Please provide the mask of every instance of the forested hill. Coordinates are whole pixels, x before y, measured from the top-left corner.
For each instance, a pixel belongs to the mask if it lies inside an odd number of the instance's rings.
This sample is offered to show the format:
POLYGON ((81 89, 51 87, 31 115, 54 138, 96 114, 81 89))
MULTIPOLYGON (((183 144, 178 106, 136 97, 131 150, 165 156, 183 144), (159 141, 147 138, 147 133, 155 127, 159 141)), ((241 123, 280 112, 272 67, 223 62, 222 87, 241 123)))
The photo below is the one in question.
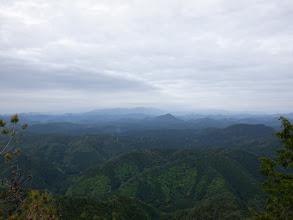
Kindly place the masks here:
POLYGON ((238 125, 234 125, 230 127, 222 129, 198 130, 182 130, 166 129, 150 131, 145 133, 139 133, 135 132, 126 136, 102 135, 104 134, 96 135, 74 136, 59 134, 53 134, 43 135, 28 133, 23 137, 23 150, 28 153, 44 160, 55 163, 62 171, 68 174, 78 173, 91 166, 102 163, 113 157, 126 152, 137 149, 163 148, 179 148, 190 147, 194 148, 203 147, 233 147, 254 148, 254 142, 265 141, 264 145, 273 141, 274 137, 272 135, 274 131, 272 128, 262 125, 249 125, 242 124, 238 125))
POLYGON ((90 169, 73 179, 66 194, 76 196, 89 195, 96 198, 105 199, 117 194, 136 198, 144 202, 153 206, 163 212, 170 213, 185 209, 187 213, 191 213, 197 210, 216 212, 219 218, 221 215, 240 216, 244 217, 249 215, 248 209, 243 208, 250 206, 258 207, 262 204, 264 197, 258 183, 261 178, 256 171, 259 165, 257 156, 242 150, 235 150, 219 149, 184 149, 175 151, 173 150, 147 150, 131 152, 112 159, 101 165, 90 169))
MULTIPOLYGON (((129 131, 123 135, 98 134, 92 135, 40 134, 28 132, 23 136, 22 154, 17 163, 28 173, 33 174, 33 188, 47 191, 60 195, 55 201, 67 211, 64 215, 64 219, 91 219, 95 216, 106 218, 111 215, 114 208, 119 216, 131 216, 131 212, 143 219, 189 219, 193 218, 206 219, 244 219, 250 215, 248 207, 259 209, 263 207, 265 198, 258 184, 264 179, 258 172, 259 164, 258 157, 274 155, 274 150, 282 146, 273 135, 275 129, 262 125, 236 124, 225 128, 189 129, 167 129, 163 128, 145 131, 129 131), (76 209, 71 209, 68 200, 80 207, 76 209)), ((171 119, 177 121, 168 114, 162 121, 171 119)), ((0 141, 4 141, 2 135, 0 141)))

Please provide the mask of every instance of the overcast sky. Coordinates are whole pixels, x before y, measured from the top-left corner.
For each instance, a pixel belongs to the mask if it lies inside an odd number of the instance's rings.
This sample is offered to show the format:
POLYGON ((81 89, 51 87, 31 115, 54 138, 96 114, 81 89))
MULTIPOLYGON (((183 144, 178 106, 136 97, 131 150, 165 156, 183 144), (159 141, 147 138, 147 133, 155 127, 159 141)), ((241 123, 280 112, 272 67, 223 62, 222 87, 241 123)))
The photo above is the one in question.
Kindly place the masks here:
POLYGON ((293 0, 164 0, 91 0, 18 0, 0 0, 0 113, 17 112, 80 112, 98 108, 143 106, 167 109, 221 109, 237 111, 293 112, 293 0))

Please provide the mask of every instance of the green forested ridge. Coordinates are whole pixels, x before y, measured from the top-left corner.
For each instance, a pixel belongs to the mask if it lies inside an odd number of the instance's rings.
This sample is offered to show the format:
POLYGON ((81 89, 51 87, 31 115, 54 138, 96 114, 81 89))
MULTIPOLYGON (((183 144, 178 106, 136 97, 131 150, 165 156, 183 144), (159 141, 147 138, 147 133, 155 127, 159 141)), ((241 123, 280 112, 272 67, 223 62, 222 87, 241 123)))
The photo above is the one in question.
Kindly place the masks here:
POLYGON ((129 136, 97 135, 75 136, 60 134, 36 135, 38 134, 26 134, 23 139, 23 150, 28 153, 53 163, 66 174, 76 174, 96 164, 100 164, 113 157, 131 150, 138 149, 144 149, 164 147, 169 148, 196 147, 237 147, 235 146, 253 148, 257 146, 254 142, 264 140, 264 144, 270 143, 269 138, 274 139, 271 134, 275 131, 269 127, 258 125, 237 125, 226 128, 199 131, 197 130, 162 130, 145 133, 151 136, 129 136))
POLYGON ((121 184, 129 179, 134 176, 144 171, 144 170, 164 163, 165 159, 158 154, 148 150, 143 150, 141 151, 134 151, 130 153, 127 153, 112 159, 99 166, 89 169, 77 177, 73 178, 72 182, 76 184, 69 184, 72 185, 67 192, 67 194, 78 195, 86 195, 83 193, 84 189, 90 189, 86 186, 89 184, 89 178, 92 182, 90 185, 94 186, 96 181, 93 179, 102 179, 106 180, 107 184, 111 189, 107 191, 100 192, 100 195, 96 192, 102 190, 98 187, 93 189, 86 192, 90 195, 94 195, 99 198, 111 195, 114 191, 118 189, 121 184))
POLYGON ((265 197, 259 185, 264 179, 258 172, 259 164, 258 157, 272 155, 279 144, 272 134, 275 130, 262 125, 245 125, 241 124, 222 129, 188 130, 169 130, 164 129, 147 132, 145 136, 137 133, 129 134, 131 136, 97 135, 73 136, 61 134, 50 134, 44 135, 28 133, 23 137, 22 156, 18 159, 20 165, 34 176, 33 186, 35 189, 46 190, 55 194, 61 194, 56 200, 61 208, 65 219, 104 219, 130 219, 132 213, 140 219, 190 219, 194 218, 203 219, 243 219, 250 216, 249 207, 259 210, 263 208, 265 197), (70 206, 71 202, 77 206, 70 206))
MULTIPOLYGON (((202 200, 212 200, 211 198, 223 193, 239 199, 239 204, 245 207, 249 205, 256 206, 260 205, 263 197, 257 179, 260 178, 248 165, 245 160, 231 159, 236 152, 241 157, 248 157, 248 154, 257 161, 257 156, 241 150, 234 150, 220 149, 219 148, 206 150, 198 149, 184 149, 173 152, 165 152, 163 157, 158 157, 155 162, 136 163, 128 158, 134 158, 134 154, 139 152, 131 152, 125 155, 116 158, 116 167, 110 161, 95 168, 90 169, 73 180, 74 184, 67 192, 70 195, 90 195, 97 198, 105 198, 106 195, 110 196, 117 194, 134 197, 154 206, 160 210, 166 212, 173 212, 185 208, 191 208, 197 205, 202 200), (122 167, 126 160, 131 165, 129 170, 125 170, 123 181, 119 182, 120 173, 115 172, 117 169, 121 171, 121 167, 117 163, 118 160, 122 167), (107 182, 108 188, 95 187, 95 181, 92 181, 89 188, 89 181, 94 178, 100 179, 107 178, 107 182), (92 174, 96 174, 95 178, 92 174)), ((148 155, 153 151, 141 151, 139 153, 148 155)), ((254 169, 258 169, 258 163, 253 164, 254 169)), ((101 183, 97 181, 97 186, 101 183)))
POLYGON ((155 146, 160 146, 156 138, 145 138, 142 142, 141 138, 122 137, 118 137, 107 135, 83 136, 55 135, 36 135, 31 134, 26 136, 23 148, 26 152, 34 155, 40 158, 54 162, 56 165, 66 173, 71 174, 76 174, 96 164, 100 164, 113 157, 120 154, 131 150, 145 148, 149 148, 155 146))
POLYGON ((121 219, 134 219, 132 220, 141 219, 162 219, 163 214, 153 207, 140 201, 139 200, 123 196, 115 196, 110 198, 105 201, 101 201, 88 196, 86 197, 57 196, 55 202, 57 207, 58 206, 63 219, 121 219))

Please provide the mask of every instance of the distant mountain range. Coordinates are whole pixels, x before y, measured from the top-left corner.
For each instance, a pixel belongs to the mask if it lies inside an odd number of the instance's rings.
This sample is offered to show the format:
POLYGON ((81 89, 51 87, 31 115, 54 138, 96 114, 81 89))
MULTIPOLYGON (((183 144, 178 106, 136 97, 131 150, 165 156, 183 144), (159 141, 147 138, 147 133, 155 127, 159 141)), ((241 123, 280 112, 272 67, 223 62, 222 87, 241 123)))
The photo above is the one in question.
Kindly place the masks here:
MULTIPOLYGON (((141 107, 137 108, 131 108, 99 109, 88 112, 77 114, 70 113, 59 115, 48 115, 33 113, 20 113, 19 115, 21 122, 25 122, 29 124, 28 131, 40 133, 62 133, 74 135, 87 134, 97 134, 101 133, 122 135, 126 133, 163 129, 193 129, 216 128, 223 128, 237 124, 262 124, 276 129, 280 129, 280 121, 277 119, 281 116, 276 114, 268 115, 244 115, 246 114, 237 115, 233 114, 229 115, 216 114, 218 115, 202 115, 198 114, 180 115, 173 115, 158 109, 141 107)), ((293 119, 293 113, 283 114, 283 116, 289 119, 293 119)), ((0 118, 9 119, 9 115, 0 115, 0 118)))
MULTIPOLYGON (((170 117, 171 113, 179 119, 186 121, 203 119, 205 124, 208 121, 204 119, 215 120, 222 120, 222 122, 227 121, 229 125, 232 121, 237 121, 243 123, 247 123, 258 124, 264 122, 270 122, 280 117, 281 115, 288 118, 293 118, 293 113, 279 114, 234 114, 230 114, 225 112, 221 114, 201 114, 183 113, 177 114, 172 113, 172 110, 166 111, 158 109, 152 108, 139 107, 135 108, 120 108, 102 109, 98 109, 91 111, 77 114, 73 113, 69 113, 56 115, 52 114, 32 113, 19 113, 20 118, 24 121, 32 123, 64 122, 87 123, 91 122, 104 121, 110 121, 124 119, 143 119, 149 117, 161 116, 166 114, 170 117)), ((10 115, 1 115, 0 111, 0 118, 9 118, 10 115)))
MULTIPOLYGON (((239 124, 262 124, 273 128, 277 130, 280 128, 280 121, 275 118, 258 118, 236 119, 232 118, 216 119, 205 117, 200 119, 184 120, 169 114, 157 116, 149 116, 138 118, 114 118, 106 120, 104 116, 100 116, 104 120, 89 120, 91 119, 76 122, 68 120, 69 121, 56 120, 56 123, 54 120, 45 122, 29 122, 28 131, 38 133, 59 133, 75 135, 96 134, 105 134, 126 135, 149 131, 153 130, 166 129, 186 130, 189 129, 193 130, 217 128, 225 128, 232 125, 239 124)), ((25 122, 25 119, 21 120, 25 122)))

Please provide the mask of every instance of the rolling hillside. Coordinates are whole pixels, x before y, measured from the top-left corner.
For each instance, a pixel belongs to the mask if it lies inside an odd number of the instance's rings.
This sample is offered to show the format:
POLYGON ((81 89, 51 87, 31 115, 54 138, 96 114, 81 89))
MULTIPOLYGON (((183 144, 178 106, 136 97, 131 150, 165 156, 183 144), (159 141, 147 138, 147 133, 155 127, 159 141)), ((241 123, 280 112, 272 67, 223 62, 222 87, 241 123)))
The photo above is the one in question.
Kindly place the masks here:
POLYGON ((114 158, 101 165, 88 170, 71 180, 71 187, 67 190, 67 195, 76 196, 83 196, 85 195, 100 199, 104 199, 109 198, 114 195, 122 195, 138 199, 148 204, 152 205, 163 212, 171 213, 183 209, 200 209, 201 206, 215 206, 213 201, 222 200, 218 207, 212 207, 218 210, 217 216, 225 215, 225 212, 232 211, 243 216, 249 215, 247 207, 250 206, 258 207, 262 205, 264 197, 259 185, 260 176, 256 171, 259 165, 256 155, 239 149, 235 149, 231 150, 219 148, 213 148, 211 149, 188 149, 174 150, 166 149, 135 151, 114 158), (230 204, 231 201, 236 201, 234 205, 230 204), (228 203, 225 206, 221 203, 228 203))

